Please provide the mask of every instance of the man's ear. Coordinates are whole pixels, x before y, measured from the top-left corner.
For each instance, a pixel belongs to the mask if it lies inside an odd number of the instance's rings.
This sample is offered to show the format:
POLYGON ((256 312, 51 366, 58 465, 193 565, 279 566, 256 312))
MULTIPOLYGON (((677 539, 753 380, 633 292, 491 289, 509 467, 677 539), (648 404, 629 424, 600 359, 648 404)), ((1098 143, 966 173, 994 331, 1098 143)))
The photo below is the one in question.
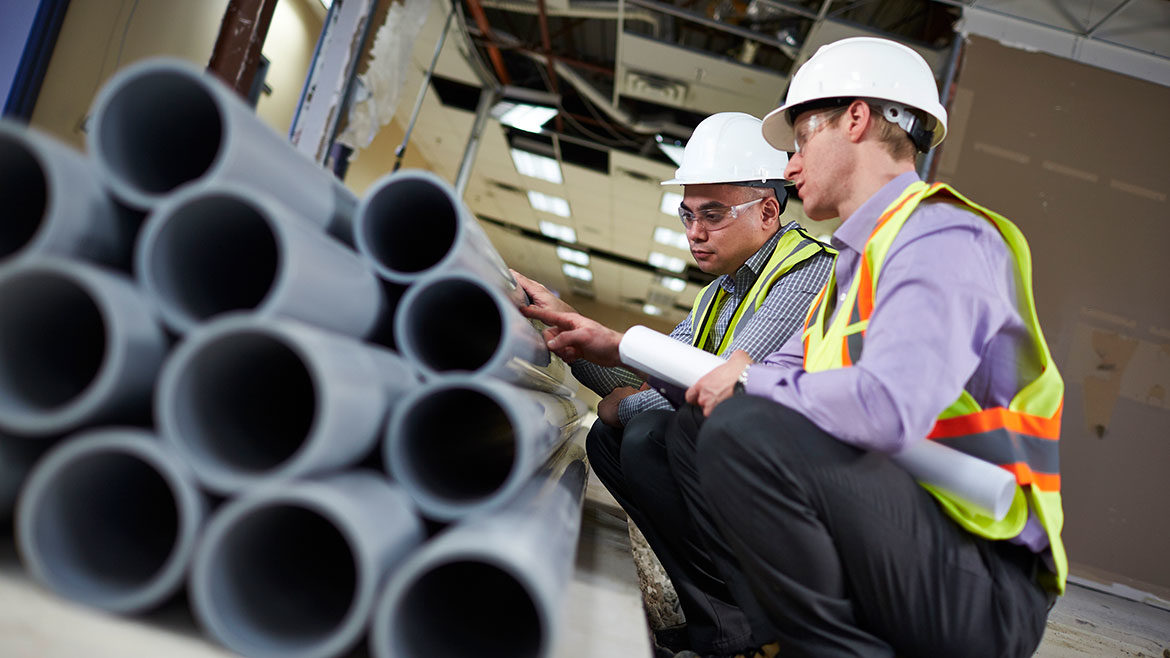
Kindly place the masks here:
POLYGON ((762 223, 764 228, 770 228, 776 224, 778 224, 781 211, 779 201, 773 196, 768 196, 762 202, 761 217, 762 223))
POLYGON ((841 120, 845 123, 846 133, 851 142, 857 143, 861 141, 871 120, 871 115, 870 106, 863 100, 857 99, 850 104, 841 120))

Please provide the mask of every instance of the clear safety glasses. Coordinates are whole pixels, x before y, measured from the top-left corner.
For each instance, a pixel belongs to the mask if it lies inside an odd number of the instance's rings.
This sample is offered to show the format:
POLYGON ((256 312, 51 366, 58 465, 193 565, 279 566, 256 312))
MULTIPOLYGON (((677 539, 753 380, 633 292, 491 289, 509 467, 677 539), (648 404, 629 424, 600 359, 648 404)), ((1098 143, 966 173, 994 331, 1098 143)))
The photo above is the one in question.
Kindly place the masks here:
POLYGON ((814 113, 798 121, 793 127, 795 153, 801 153, 804 146, 824 127, 834 120, 848 109, 847 107, 839 107, 818 113, 814 113))
POLYGON ((724 228, 737 218, 741 211, 761 202, 764 198, 758 198, 751 201, 732 206, 719 206, 703 208, 696 212, 692 211, 681 204, 678 209, 679 218, 687 231, 697 222, 707 231, 714 231, 724 228))

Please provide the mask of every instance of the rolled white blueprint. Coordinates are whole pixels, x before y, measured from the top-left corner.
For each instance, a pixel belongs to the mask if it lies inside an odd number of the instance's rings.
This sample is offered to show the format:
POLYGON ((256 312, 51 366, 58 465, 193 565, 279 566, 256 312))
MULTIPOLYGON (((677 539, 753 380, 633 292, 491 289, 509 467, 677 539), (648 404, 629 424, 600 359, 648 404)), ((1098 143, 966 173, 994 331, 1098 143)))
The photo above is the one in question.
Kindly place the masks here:
MULTIPOLYGON (((918 480, 951 494, 995 520, 1003 520, 1010 508, 1015 492, 1015 478, 1011 473, 990 463, 933 441, 924 440, 915 442, 899 453, 891 455, 891 459, 918 480)), ((619 354, 623 363, 648 375, 687 389, 705 374, 725 362, 721 358, 640 325, 627 329, 619 345, 619 354)))

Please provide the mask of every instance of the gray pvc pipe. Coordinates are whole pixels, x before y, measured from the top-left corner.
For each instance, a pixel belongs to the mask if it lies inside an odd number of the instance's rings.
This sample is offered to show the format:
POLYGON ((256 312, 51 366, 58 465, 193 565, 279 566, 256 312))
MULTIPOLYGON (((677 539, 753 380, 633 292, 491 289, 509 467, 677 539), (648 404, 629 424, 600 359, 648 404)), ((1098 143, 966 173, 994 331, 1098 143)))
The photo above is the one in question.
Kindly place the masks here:
POLYGON ((575 431, 586 407, 578 400, 520 388, 490 378, 458 376, 438 379, 407 395, 391 414, 383 444, 384 463, 395 480, 401 484, 425 516, 441 521, 452 521, 496 509, 511 500, 556 449, 575 431))
POLYGON ((442 270, 463 270, 475 273, 485 280, 500 286, 518 305, 526 298, 502 259, 478 223, 449 184, 433 173, 419 170, 403 170, 383 177, 373 184, 359 203, 355 218, 355 241, 358 249, 384 278, 400 284, 410 284, 431 272, 442 270))
POLYGON ((33 128, 8 120, 0 119, 0 196, 5 202, 4 221, 0 223, 0 262, 23 256, 40 256, 52 254, 82 258, 125 268, 128 264, 137 227, 136 222, 110 199, 91 167, 80 153, 33 128))
POLYGON ((56 447, 32 470, 18 504, 17 538, 21 556, 33 577, 66 598, 118 613, 133 613, 148 610, 168 600, 182 586, 206 511, 206 502, 181 459, 149 433, 139 430, 109 428, 79 434, 56 447))
POLYGON ((168 326, 181 334, 216 315, 235 310, 251 310, 261 315, 290 317, 353 336, 367 336, 376 328, 383 311, 382 289, 378 278, 355 252, 327 237, 280 202, 264 192, 228 182, 186 187, 158 205, 145 224, 135 252, 136 275, 168 326))
POLYGON ((289 320, 270 320, 250 315, 233 315, 194 330, 172 353, 163 367, 156 392, 155 410, 161 436, 184 455, 201 482, 216 493, 235 493, 264 481, 306 476, 351 465, 366 457, 377 445, 389 408, 405 393, 421 383, 415 371, 395 353, 289 320))
POLYGON ((274 195, 312 221, 347 242, 352 242, 352 215, 357 199, 335 177, 292 147, 285 138, 264 124, 236 93, 211 74, 177 58, 154 58, 124 68, 104 85, 95 102, 92 125, 88 135, 89 150, 105 182, 116 196, 135 208, 149 209, 181 185, 197 181, 232 181, 274 195))
POLYGON ((18 495, 28 474, 37 460, 50 446, 49 442, 10 436, 0 432, 0 522, 7 522, 12 518, 18 495))
POLYGON ((420 280, 407 290, 395 312, 395 335, 400 352, 426 375, 461 372, 490 376, 525 387, 570 396, 577 388, 567 364, 549 351, 541 333, 519 311, 514 301, 502 290, 470 272, 438 271, 420 280))
POLYGON ((210 521, 193 563, 189 589, 193 610, 207 631, 230 649, 249 656, 284 658, 313 658, 342 655, 360 639, 385 576, 424 540, 424 529, 405 494, 378 473, 357 470, 318 481, 299 481, 260 488, 225 505, 210 521))
POLYGON ((60 435, 86 425, 108 422, 142 423, 149 420, 151 392, 168 343, 149 305, 128 277, 84 263, 47 258, 17 262, 0 268, 0 378, 0 428, 19 435, 44 436, 60 435))
POLYGON ((570 442, 558 456, 555 471, 534 478, 510 505, 451 527, 429 542, 395 571, 380 597, 371 622, 371 649, 376 658, 410 658, 436 656, 447 658, 547 658, 552 655, 559 629, 563 596, 573 568, 587 471, 581 446, 570 442))

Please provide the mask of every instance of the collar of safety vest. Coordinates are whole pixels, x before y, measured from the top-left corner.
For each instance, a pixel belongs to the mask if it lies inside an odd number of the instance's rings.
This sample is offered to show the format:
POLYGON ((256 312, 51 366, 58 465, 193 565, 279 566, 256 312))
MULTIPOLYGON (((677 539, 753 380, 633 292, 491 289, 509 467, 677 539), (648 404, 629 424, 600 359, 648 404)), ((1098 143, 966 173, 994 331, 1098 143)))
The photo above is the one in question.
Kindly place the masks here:
POLYGON ((908 172, 898 176, 883 186, 842 223, 832 236, 832 245, 838 249, 847 248, 861 254, 882 213, 912 184, 920 180, 915 172, 908 172))
POLYGON ((768 261, 780 238, 785 232, 794 226, 796 222, 791 222, 779 230, 767 241, 732 275, 723 275, 718 279, 720 287, 729 294, 734 294, 737 287, 737 280, 743 277, 746 281, 746 286, 750 288, 768 261))

